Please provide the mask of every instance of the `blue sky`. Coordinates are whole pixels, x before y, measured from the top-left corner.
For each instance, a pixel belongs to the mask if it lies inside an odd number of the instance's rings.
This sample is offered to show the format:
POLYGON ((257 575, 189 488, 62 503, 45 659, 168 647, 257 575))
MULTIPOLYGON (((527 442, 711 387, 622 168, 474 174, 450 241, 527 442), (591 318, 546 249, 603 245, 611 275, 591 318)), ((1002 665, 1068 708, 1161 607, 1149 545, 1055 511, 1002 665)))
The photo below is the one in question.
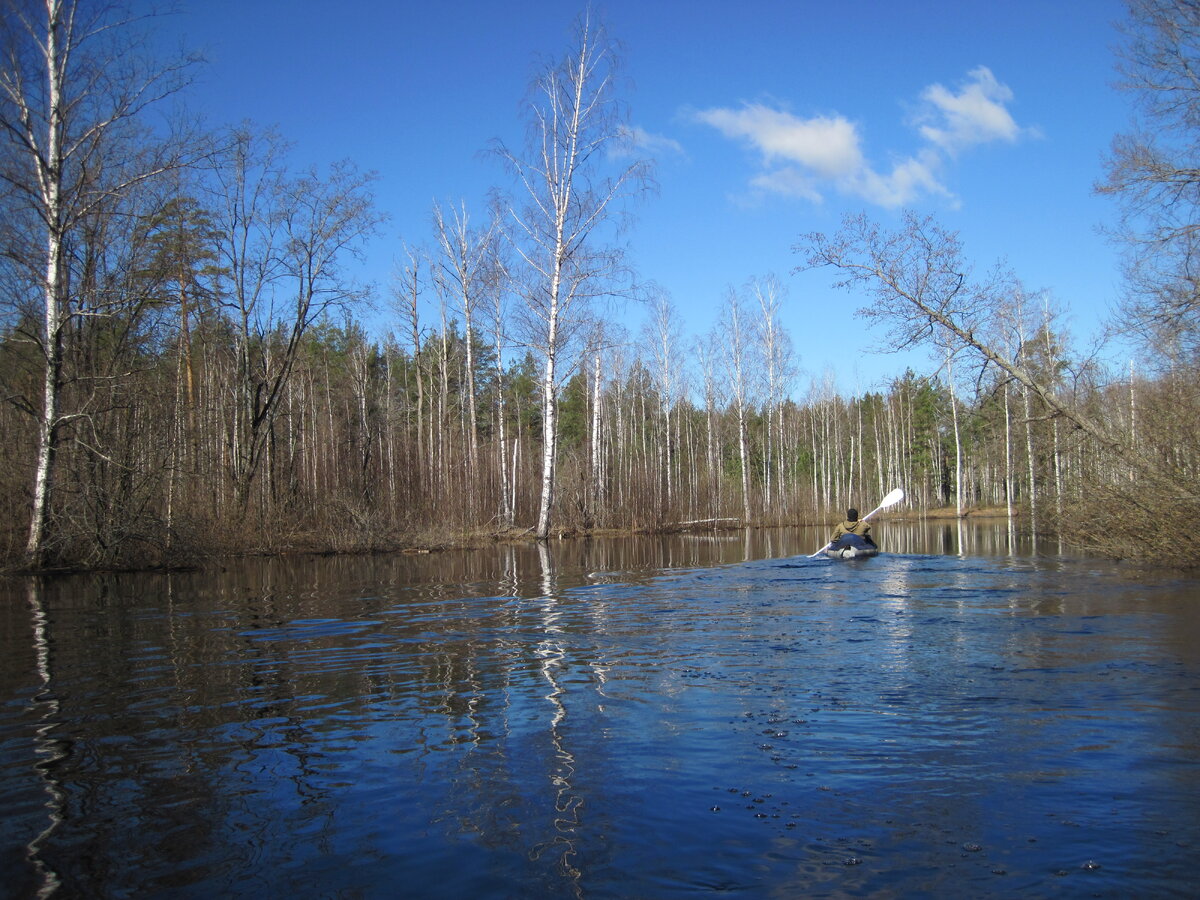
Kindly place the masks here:
MULTIPOLYGON (((669 291, 692 336, 709 331, 728 287, 775 273, 787 289, 784 317, 803 371, 796 394, 833 368, 844 394, 872 388, 910 364, 926 372, 936 367, 925 354, 902 358, 868 352, 883 339, 852 314, 859 298, 831 290, 829 273, 791 274, 800 259, 791 249, 806 232, 835 230, 844 212, 862 212, 894 225, 906 207, 930 214, 962 236, 967 254, 981 270, 1004 259, 1031 290, 1046 290, 1067 312, 1067 325, 1078 343, 1086 343, 1119 296, 1119 259, 1098 228, 1114 219, 1113 201, 1093 194, 1108 146, 1129 121, 1129 98, 1114 90, 1114 53, 1123 6, 1118 0, 903 2, 794 0, 600 0, 593 5, 622 47, 631 121, 653 150, 659 191, 639 206, 630 239, 637 270, 669 291)), ((519 147, 524 130, 519 106, 538 60, 563 54, 581 4, 559 0, 424 2, 369 0, 191 0, 181 13, 158 20, 162 41, 204 51, 208 60, 186 102, 212 123, 273 123, 295 144, 298 167, 348 158, 380 175, 377 200, 390 219, 370 249, 361 277, 378 282, 383 293, 401 241, 428 242, 433 201, 481 207, 490 187, 507 184, 500 165, 480 152, 496 137, 519 147)), ((633 307, 622 314, 635 335, 642 313, 633 307)))

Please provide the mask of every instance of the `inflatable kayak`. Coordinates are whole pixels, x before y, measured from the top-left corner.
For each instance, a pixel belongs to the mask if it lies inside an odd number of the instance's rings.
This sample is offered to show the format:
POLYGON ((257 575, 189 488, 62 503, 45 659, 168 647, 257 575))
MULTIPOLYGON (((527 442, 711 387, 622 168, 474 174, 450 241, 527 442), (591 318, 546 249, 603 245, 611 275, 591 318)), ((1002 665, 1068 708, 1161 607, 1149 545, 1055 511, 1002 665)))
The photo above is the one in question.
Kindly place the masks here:
POLYGON ((877 555, 880 551, 878 546, 869 538, 865 538, 855 534, 844 534, 826 548, 824 552, 827 557, 835 559, 850 559, 871 557, 877 555))

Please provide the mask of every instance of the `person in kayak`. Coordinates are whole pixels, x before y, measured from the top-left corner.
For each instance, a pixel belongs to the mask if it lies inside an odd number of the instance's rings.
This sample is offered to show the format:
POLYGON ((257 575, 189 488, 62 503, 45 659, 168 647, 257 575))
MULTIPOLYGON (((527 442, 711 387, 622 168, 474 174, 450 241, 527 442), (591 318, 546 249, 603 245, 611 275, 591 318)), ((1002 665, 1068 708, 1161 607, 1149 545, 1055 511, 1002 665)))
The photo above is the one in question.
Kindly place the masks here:
POLYGON ((836 528, 830 544, 836 543, 843 535, 852 534, 859 536, 870 546, 876 546, 870 535, 871 526, 865 521, 859 520, 859 514, 857 509, 851 507, 847 512, 846 520, 840 523, 836 528))

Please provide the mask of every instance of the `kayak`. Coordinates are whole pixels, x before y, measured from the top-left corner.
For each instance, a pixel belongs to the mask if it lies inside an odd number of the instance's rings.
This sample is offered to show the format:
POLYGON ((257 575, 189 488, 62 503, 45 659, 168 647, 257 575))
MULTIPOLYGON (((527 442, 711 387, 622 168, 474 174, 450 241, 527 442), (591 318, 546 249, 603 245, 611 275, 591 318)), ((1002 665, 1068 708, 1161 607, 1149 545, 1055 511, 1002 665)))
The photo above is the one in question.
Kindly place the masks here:
POLYGON ((835 559, 851 559, 873 557, 880 552, 879 547, 871 540, 855 534, 844 534, 826 548, 824 552, 827 557, 835 559))

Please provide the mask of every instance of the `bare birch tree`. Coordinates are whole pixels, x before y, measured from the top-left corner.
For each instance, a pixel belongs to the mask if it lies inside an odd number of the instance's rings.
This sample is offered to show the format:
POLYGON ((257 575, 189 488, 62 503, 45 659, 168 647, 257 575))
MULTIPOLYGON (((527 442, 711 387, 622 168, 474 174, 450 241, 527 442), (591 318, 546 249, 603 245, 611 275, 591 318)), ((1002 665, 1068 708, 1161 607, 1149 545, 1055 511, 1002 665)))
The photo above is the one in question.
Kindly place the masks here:
POLYGON ((135 47, 137 16, 118 6, 89 4, 72 0, 44 0, 40 4, 7 0, 0 7, 0 36, 3 67, 0 71, 0 134, 7 146, 0 158, 0 177, 26 206, 34 210, 41 231, 40 280, 44 317, 38 341, 44 362, 43 395, 38 413, 37 454, 26 559, 31 566, 43 562, 48 514, 52 496, 55 454, 64 428, 77 415, 60 410, 65 332, 78 312, 70 289, 68 247, 80 225, 133 187, 180 164, 178 145, 141 146, 143 152, 113 152, 146 109, 183 87, 191 59, 163 65, 148 61, 135 47))
POLYGON ((1134 119, 1130 131, 1113 139, 1106 180, 1098 185, 1099 192, 1117 197, 1122 212, 1117 237, 1127 250, 1127 294, 1120 325, 1145 340, 1153 365, 1162 366, 1181 361, 1194 366, 1200 359, 1200 235, 1195 212, 1200 199, 1200 7, 1189 0, 1125 0, 1130 15, 1122 27, 1125 39, 1119 50, 1120 84, 1134 99, 1134 119))
POLYGON ((494 414, 496 431, 496 462, 499 476, 500 492, 498 511, 498 523, 501 530, 510 528, 514 525, 517 484, 515 456, 510 464, 507 402, 506 395, 506 350, 508 346, 507 324, 509 295, 505 287, 508 283, 506 262, 497 243, 492 245, 496 255, 493 266, 497 281, 493 288, 490 308, 493 349, 495 360, 494 414))
POLYGON ((708 513, 711 518, 716 518, 721 511, 721 480, 719 436, 717 430, 718 409, 717 366, 720 345, 718 336, 712 332, 707 338, 696 339, 693 346, 699 369, 704 405, 706 439, 705 452, 707 482, 708 513))
POLYGON ((527 315, 526 325, 543 361, 541 381, 543 433, 542 483, 536 534, 540 540, 549 537, 556 489, 558 390, 568 368, 566 356, 570 342, 585 320, 590 300, 613 291, 623 274, 621 255, 615 245, 602 243, 618 220, 620 200, 646 182, 649 164, 641 160, 613 162, 627 134, 616 96, 616 56, 605 34, 586 13, 577 23, 574 46, 565 57, 546 66, 535 79, 526 109, 529 138, 525 152, 519 155, 500 143, 495 148, 516 176, 522 203, 509 205, 506 230, 526 271, 518 280, 527 315))
POLYGON ((676 486, 673 479, 674 455, 672 414, 681 391, 682 368, 679 364, 680 356, 681 332, 678 312, 668 293, 658 288, 651 299, 650 318, 643 329, 643 342, 650 350, 654 378, 659 398, 663 429, 659 447, 660 470, 665 481, 664 507, 669 509, 674 502, 676 486))
POLYGON ((314 170, 290 177, 284 165, 286 147, 276 134, 243 128, 234 131, 229 147, 215 174, 222 203, 218 219, 222 236, 219 251, 225 282, 225 300, 236 325, 238 366, 236 415, 231 436, 231 471, 243 513, 249 501, 251 487, 263 463, 271 432, 303 341, 314 322, 331 311, 346 309, 362 296, 342 275, 340 265, 346 255, 354 255, 379 222, 370 188, 374 175, 361 173, 349 163, 335 163, 325 176, 314 170))
POLYGON ((1064 417, 1107 449, 1126 457, 1132 452, 1125 440, 1084 411, 1068 405, 1029 366, 1005 352, 994 331, 995 309, 1020 289, 1009 272, 995 269, 983 282, 969 281, 970 269, 957 235, 941 228, 933 220, 906 213, 902 229, 887 233, 863 216, 848 216, 841 230, 831 237, 818 233, 809 234, 797 249, 807 254, 806 268, 832 267, 842 273, 837 287, 862 289, 875 301, 859 311, 865 318, 890 325, 887 349, 899 350, 918 345, 941 346, 966 355, 979 368, 994 366, 1018 382, 1044 405, 1049 415, 1064 417))
POLYGON ((739 452, 743 523, 749 525, 752 518, 752 503, 750 487, 750 459, 747 417, 752 403, 753 353, 752 326, 739 291, 729 288, 721 314, 719 342, 728 382, 728 386, 736 417, 736 427, 739 452))
POLYGON ((415 434, 416 462, 418 474, 417 483, 424 485, 428 482, 431 453, 426 450, 424 417, 425 413, 425 383, 422 371, 422 351, 423 332, 420 319, 420 301, 422 286, 421 268, 427 256, 420 250, 406 244, 402 247, 403 257, 399 262, 393 276, 392 291, 394 308, 402 324, 411 348, 411 369, 415 377, 416 399, 416 430, 415 434))
POLYGON ((483 229, 472 228, 465 203, 452 209, 448 220, 441 206, 435 204, 433 215, 436 235, 440 252, 435 277, 440 290, 445 296, 453 298, 458 312, 462 313, 465 332, 465 363, 468 434, 468 468, 471 475, 475 473, 478 463, 478 440, 474 349, 477 309, 489 292, 498 292, 494 245, 499 225, 494 219, 483 229))
MULTIPOLYGON (((1108 549, 1117 541, 1129 547, 1151 546, 1183 509, 1195 508, 1200 491, 1193 469, 1182 463, 1188 453, 1164 453, 1146 445, 1134 446, 1118 420, 1078 403, 1055 389, 1056 380, 1039 371, 1035 361, 1043 343, 1035 337, 1021 342, 1015 355, 1004 348, 1004 336, 995 332, 996 309, 1021 300, 1021 286, 1010 276, 1001 273, 981 282, 972 282, 957 238, 928 220, 907 215, 903 229, 887 234, 861 217, 849 219, 837 236, 810 235, 806 244, 809 266, 830 266, 842 272, 841 286, 862 288, 875 301, 861 313, 889 324, 892 348, 942 342, 979 369, 993 367, 1021 386, 1023 396, 1031 505, 1036 503, 1034 418, 1050 420, 1060 418, 1071 425, 1074 441, 1089 440, 1111 469, 1117 463, 1138 473, 1135 484, 1099 484, 1083 498, 1091 507, 1078 524, 1076 533, 1108 549)), ((1190 401, 1184 396, 1173 406, 1177 410, 1190 401)))
POLYGON ((788 387, 794 376, 792 344, 779 318, 785 289, 776 276, 770 275, 751 280, 749 289, 758 303, 757 335, 760 345, 766 391, 764 441, 764 498, 769 511, 775 506, 778 493, 778 505, 786 510, 787 498, 783 490, 784 472, 784 452, 783 409, 788 387))
POLYGON ((944 362, 951 414, 952 428, 955 450, 955 463, 954 486, 957 518, 961 519, 965 516, 963 484, 963 452, 959 416, 959 402, 955 383, 954 356, 950 349, 946 347, 944 362))

